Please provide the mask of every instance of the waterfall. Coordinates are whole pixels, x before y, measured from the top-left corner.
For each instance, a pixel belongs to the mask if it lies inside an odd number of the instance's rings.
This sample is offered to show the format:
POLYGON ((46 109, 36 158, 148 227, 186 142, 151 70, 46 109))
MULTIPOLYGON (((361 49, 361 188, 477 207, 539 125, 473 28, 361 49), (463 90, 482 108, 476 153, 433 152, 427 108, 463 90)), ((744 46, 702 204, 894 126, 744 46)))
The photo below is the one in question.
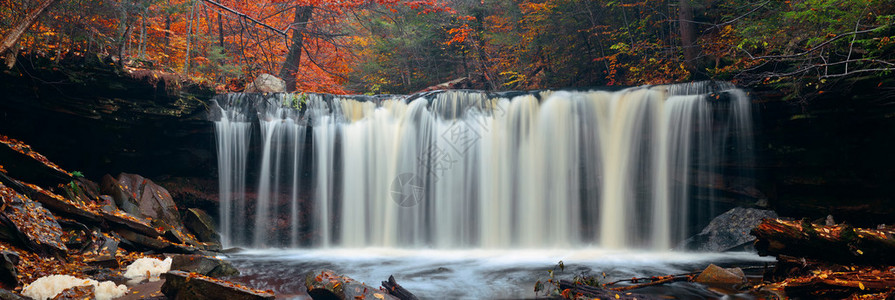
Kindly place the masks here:
POLYGON ((720 178, 726 161, 752 162, 751 103, 744 92, 726 83, 703 82, 687 84, 637 87, 618 91, 557 91, 490 93, 475 91, 444 91, 412 96, 343 96, 308 94, 231 94, 215 97, 211 117, 216 123, 221 197, 221 233, 230 244, 257 247, 339 247, 528 248, 583 247, 669 249, 692 233, 694 225, 714 217, 716 192, 711 188, 720 178), (249 140, 255 123, 258 138, 249 140))

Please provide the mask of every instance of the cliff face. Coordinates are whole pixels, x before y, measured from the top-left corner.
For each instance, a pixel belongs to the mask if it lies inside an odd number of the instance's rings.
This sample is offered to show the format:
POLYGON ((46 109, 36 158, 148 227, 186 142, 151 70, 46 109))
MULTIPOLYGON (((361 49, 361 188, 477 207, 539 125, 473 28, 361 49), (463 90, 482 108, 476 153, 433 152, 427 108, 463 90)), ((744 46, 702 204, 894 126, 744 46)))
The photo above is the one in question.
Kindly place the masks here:
POLYGON ((766 194, 772 207, 782 216, 820 218, 830 214, 837 220, 860 226, 870 226, 883 223, 891 224, 895 217, 895 89, 892 83, 867 80, 843 83, 834 90, 824 92, 807 101, 784 100, 772 91, 756 91, 755 98, 759 133, 756 137, 756 148, 758 152, 758 188, 766 194))
MULTIPOLYGON (((181 84, 163 74, 151 73, 126 75, 102 64, 82 63, 57 70, 20 68, 0 74, 0 133, 25 141, 66 169, 80 171, 95 181, 105 174, 134 173, 156 179, 179 177, 168 181, 159 180, 175 194, 192 195, 184 198, 213 213, 217 171, 213 123, 206 120, 205 102, 213 96, 212 90, 181 84)), ((783 100, 784 95, 769 88, 754 88, 752 94, 755 110, 757 164, 754 169, 757 191, 731 191, 725 182, 709 187, 731 195, 728 204, 744 204, 766 198, 769 206, 783 216, 821 218, 831 213, 836 220, 862 226, 893 222, 895 214, 895 92, 884 85, 858 81, 824 93, 808 101, 783 100)))
POLYGON ((51 157, 65 168, 80 171, 90 178, 98 179, 107 173, 131 172, 150 177, 171 176, 215 177, 215 169, 213 125, 205 120, 204 100, 213 96, 213 90, 181 83, 175 76, 163 73, 141 72, 126 74, 98 61, 68 61, 51 68, 31 69, 31 65, 52 65, 45 62, 29 62, 27 57, 13 70, 0 73, 0 132, 13 138, 27 141, 36 149, 51 157))

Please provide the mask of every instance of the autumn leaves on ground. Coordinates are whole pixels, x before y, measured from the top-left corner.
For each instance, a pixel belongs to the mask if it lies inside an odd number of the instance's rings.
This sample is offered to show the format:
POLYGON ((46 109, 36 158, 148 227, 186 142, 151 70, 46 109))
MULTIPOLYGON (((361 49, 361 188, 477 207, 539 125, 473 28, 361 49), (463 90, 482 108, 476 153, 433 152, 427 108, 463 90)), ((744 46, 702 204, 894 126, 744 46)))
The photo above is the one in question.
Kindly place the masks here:
MULTIPOLYGON (((27 295, 28 286, 40 278, 53 275, 69 275, 81 279, 93 279, 121 284, 127 282, 133 290, 124 299, 159 298, 164 293, 174 299, 188 299, 191 293, 205 293, 208 298, 253 297, 260 299, 271 298, 274 294, 212 278, 238 274, 238 270, 211 255, 222 249, 210 217, 201 210, 193 208, 179 210, 165 189, 138 175, 121 173, 117 179, 107 175, 100 185, 86 179, 78 172, 67 172, 24 143, 4 136, 0 136, 0 182, 0 280, 3 289, 13 290, 27 295), (163 258, 160 253, 168 253, 169 260, 154 263, 139 258, 163 258), (165 285, 152 284, 160 275, 166 277, 165 285), (163 270, 152 264, 165 264, 163 270), (28 182, 40 182, 43 187, 28 182), (151 281, 141 285, 142 279, 151 281)), ((72 289, 59 295, 60 299, 109 298, 98 291, 77 289, 81 284, 73 283, 72 289)), ((17 299, 21 297, 3 290, 4 299, 17 299)), ((45 294, 54 286, 37 287, 45 294)))

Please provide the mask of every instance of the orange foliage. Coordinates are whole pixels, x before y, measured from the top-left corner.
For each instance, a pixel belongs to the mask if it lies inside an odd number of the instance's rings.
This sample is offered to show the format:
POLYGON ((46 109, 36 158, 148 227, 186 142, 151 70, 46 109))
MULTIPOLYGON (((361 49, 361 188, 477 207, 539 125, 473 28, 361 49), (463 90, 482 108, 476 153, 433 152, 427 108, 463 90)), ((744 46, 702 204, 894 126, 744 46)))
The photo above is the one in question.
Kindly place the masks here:
MULTIPOLYGON (((453 11, 450 7, 436 0, 261 0, 255 1, 213 0, 221 5, 234 11, 229 11, 205 0, 152 0, 138 3, 127 0, 83 0, 76 3, 63 1, 48 12, 44 21, 39 22, 21 39, 20 46, 30 52, 47 56, 52 62, 67 57, 109 57, 117 61, 120 52, 126 66, 179 73, 195 81, 218 87, 224 93, 232 80, 246 81, 261 73, 278 74, 291 45, 291 36, 295 33, 294 6, 310 6, 315 8, 304 34, 304 45, 296 78, 298 89, 311 92, 348 93, 344 85, 354 57, 347 45, 351 42, 350 34, 344 30, 352 21, 351 17, 365 10, 400 5, 408 7, 422 14, 453 11)), ((11 20, 24 11, 16 8, 23 5, 22 0, 8 0, 0 8, 0 18, 11 20)))

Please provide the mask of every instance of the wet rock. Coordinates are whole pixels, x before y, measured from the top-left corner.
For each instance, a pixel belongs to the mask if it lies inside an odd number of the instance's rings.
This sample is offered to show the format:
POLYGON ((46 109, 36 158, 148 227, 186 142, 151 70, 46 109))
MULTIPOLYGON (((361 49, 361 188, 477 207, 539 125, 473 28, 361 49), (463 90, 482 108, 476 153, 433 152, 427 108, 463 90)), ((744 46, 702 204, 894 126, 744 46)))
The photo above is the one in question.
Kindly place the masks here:
POLYGON ((16 268, 20 260, 19 254, 16 252, 8 250, 0 251, 0 282, 3 288, 10 289, 17 287, 19 283, 17 277, 17 270, 16 268))
POLYGON ((108 210, 119 210, 117 206, 115 204, 114 200, 111 196, 107 195, 100 195, 98 198, 98 203, 103 209, 108 210))
POLYGON ((218 246, 220 250, 220 235, 216 232, 213 220, 205 211, 195 208, 189 208, 184 217, 184 226, 193 233, 200 242, 207 243, 218 246))
POLYGON ((129 288, 128 293, 120 298, 116 298, 115 300, 168 300, 161 292, 161 288, 165 281, 159 280, 160 281, 148 282, 144 282, 137 285, 129 288))
POLYGON ((181 271, 170 271, 162 275, 165 281, 161 288, 163 294, 170 299, 175 300, 215 300, 219 299, 238 300, 275 299, 273 292, 267 291, 260 291, 226 281, 219 280, 194 273, 189 273, 181 271))
POLYGON ((192 272, 215 278, 238 275, 239 271, 228 262, 214 257, 199 255, 175 255, 172 259, 171 269, 188 272, 192 272))
MULTIPOLYGON (((203 210, 212 215, 217 212, 218 204, 218 182, 216 179, 192 177, 171 177, 161 180, 157 180, 156 183, 166 188, 172 196, 179 208, 198 208, 203 210)), ((182 214, 186 214, 187 211, 181 210, 182 214)))
POLYGON ((156 237, 162 234, 147 221, 134 216, 119 210, 109 210, 104 208, 101 212, 102 217, 107 221, 114 225, 112 226, 119 225, 115 227, 123 227, 131 231, 152 237, 156 237))
POLYGON ((730 210, 720 215, 714 219, 698 234, 684 241, 682 247, 688 250, 705 251, 713 251, 717 252, 733 250, 737 248, 745 246, 755 240, 755 237, 749 234, 752 229, 760 223, 763 218, 776 218, 777 214, 774 211, 749 208, 742 208, 738 207, 730 210))
POLYGON ((118 285, 127 283, 129 279, 123 276, 121 271, 114 269, 112 269, 98 266, 94 268, 89 268, 84 270, 84 274, 89 276, 90 278, 101 282, 106 281, 110 281, 118 285))
POLYGON ((130 246, 134 250, 153 250, 158 251, 172 247, 171 243, 159 237, 152 237, 121 228, 115 228, 114 232, 120 236, 124 245, 130 246))
POLYGON ((333 295, 337 296, 337 299, 388 299, 397 300, 399 299, 380 289, 371 287, 356 281, 346 276, 337 275, 334 271, 328 270, 320 270, 308 274, 305 281, 306 289, 313 299, 328 299, 333 295))
POLYGON ((102 192, 112 196, 116 204, 122 211, 140 218, 152 220, 159 220, 176 227, 182 225, 176 205, 167 190, 148 179, 136 174, 121 173, 116 180, 107 175, 102 179, 102 192))
POLYGON ((64 290, 60 293, 51 299, 53 300, 70 300, 95 299, 95 287, 92 285, 88 285, 84 286, 78 286, 69 288, 64 290))
POLYGON ((286 92, 286 88, 284 80, 270 74, 262 73, 257 76, 254 81, 247 86, 245 90, 246 93, 271 93, 286 92))
POLYGON ((93 266, 109 268, 116 268, 121 267, 115 257, 120 241, 119 239, 113 236, 99 232, 93 232, 92 242, 86 251, 86 252, 91 254, 85 262, 89 265, 93 266))
POLYGON ((82 251, 89 246, 92 240, 92 231, 87 226, 72 220, 61 218, 57 218, 57 221, 63 229, 63 235, 62 237, 65 244, 69 249, 81 252, 82 251))
POLYGON ((90 223, 98 223, 101 219, 97 213, 90 207, 81 203, 74 202, 42 188, 38 186, 13 179, 0 172, 0 182, 4 183, 18 192, 40 203, 47 208, 56 213, 61 215, 70 217, 83 222, 90 223))
POLYGON ((0 289, 0 300, 28 300, 28 298, 19 295, 12 292, 8 290, 2 289, 0 289))
POLYGON ((40 254, 63 254, 68 250, 62 239, 62 229, 52 214, 38 203, 18 193, 0 183, 0 199, 3 203, 0 207, 0 222, 6 229, 6 233, 0 235, 9 238, 13 238, 12 242, 18 243, 40 254))
POLYGON ((63 185, 62 188, 68 199, 76 199, 82 202, 97 202, 100 195, 98 184, 83 177, 76 177, 73 181, 68 184, 63 185))
POLYGON ((121 245, 128 249, 138 251, 153 251, 159 253, 180 253, 187 254, 200 253, 201 249, 187 244, 177 243, 168 240, 161 236, 151 237, 122 228, 113 228, 114 232, 121 238, 121 245))
POLYGON ((67 183, 72 180, 72 175, 47 159, 47 158, 33 150, 30 146, 5 136, 0 135, 0 159, 3 163, 4 169, 12 176, 24 181, 46 186, 55 186, 59 184, 67 183))
POLYGON ((741 284, 747 282, 747 279, 743 271, 739 268, 722 268, 711 263, 703 272, 699 274, 695 280, 697 282, 709 285, 726 285, 741 284))

